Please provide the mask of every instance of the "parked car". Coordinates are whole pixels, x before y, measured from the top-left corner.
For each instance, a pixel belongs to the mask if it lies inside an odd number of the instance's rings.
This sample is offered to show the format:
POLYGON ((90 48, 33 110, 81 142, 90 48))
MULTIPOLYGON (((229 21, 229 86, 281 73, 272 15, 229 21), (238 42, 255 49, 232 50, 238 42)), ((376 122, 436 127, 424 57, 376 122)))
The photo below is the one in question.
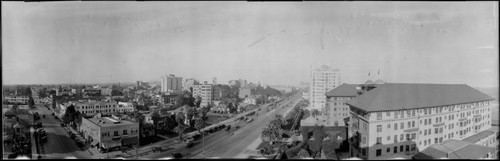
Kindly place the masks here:
POLYGON ((180 153, 173 153, 172 151, 172 157, 174 157, 174 159, 179 159, 183 157, 184 156, 180 153))
POLYGON ((157 146, 158 147, 153 147, 152 151, 155 152, 163 152, 163 149, 161 147, 157 146))

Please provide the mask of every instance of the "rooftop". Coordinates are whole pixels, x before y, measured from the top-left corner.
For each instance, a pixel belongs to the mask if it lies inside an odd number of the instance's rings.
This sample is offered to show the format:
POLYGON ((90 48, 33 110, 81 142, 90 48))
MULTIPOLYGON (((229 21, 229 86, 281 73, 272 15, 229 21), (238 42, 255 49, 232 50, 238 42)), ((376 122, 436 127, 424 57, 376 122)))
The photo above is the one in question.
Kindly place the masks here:
POLYGON ((475 144, 463 141, 451 139, 447 140, 440 144, 433 144, 428 147, 422 151, 413 156, 414 159, 438 159, 442 158, 455 159, 476 159, 483 158, 489 152, 494 152, 494 148, 475 144))
POLYGON ((495 132, 489 130, 485 130, 483 131, 482 131, 478 133, 464 139, 461 140, 464 141, 472 143, 475 143, 487 137, 495 134, 495 132))
POLYGON ((479 91, 465 84, 417 84, 395 83, 385 83, 361 95, 354 99, 347 102, 347 104, 367 111, 384 111, 430 107, 468 103, 480 101, 494 100, 494 98, 479 91))
POLYGON ((138 123, 132 121, 126 120, 121 120, 116 118, 108 117, 103 117, 97 118, 99 117, 96 117, 92 118, 84 118, 82 119, 86 119, 98 126, 101 127, 121 126, 124 125, 132 125, 137 124, 138 126, 138 123))
POLYGON ((358 96, 359 94, 357 92, 356 87, 360 85, 356 84, 347 84, 345 83, 337 87, 326 93, 324 94, 327 96, 358 96))

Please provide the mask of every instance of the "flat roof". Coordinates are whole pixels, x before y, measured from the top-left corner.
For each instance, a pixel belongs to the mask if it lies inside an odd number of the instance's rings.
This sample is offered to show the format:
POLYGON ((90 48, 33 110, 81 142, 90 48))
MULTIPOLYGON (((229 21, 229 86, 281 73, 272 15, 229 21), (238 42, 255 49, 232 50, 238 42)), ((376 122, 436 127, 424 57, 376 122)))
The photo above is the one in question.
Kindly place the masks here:
POLYGON ((495 132, 487 130, 483 130, 485 131, 482 131, 478 133, 464 139, 462 139, 462 141, 466 141, 468 142, 475 143, 487 137, 495 134, 495 132))
POLYGON ((82 118, 91 122, 100 127, 109 127, 114 126, 131 125, 137 124, 139 123, 127 120, 121 120, 110 117, 102 117, 100 118, 82 118), (119 123, 115 124, 112 120, 119 121, 119 123), (101 121, 101 122, 99 121, 100 119, 101 121))

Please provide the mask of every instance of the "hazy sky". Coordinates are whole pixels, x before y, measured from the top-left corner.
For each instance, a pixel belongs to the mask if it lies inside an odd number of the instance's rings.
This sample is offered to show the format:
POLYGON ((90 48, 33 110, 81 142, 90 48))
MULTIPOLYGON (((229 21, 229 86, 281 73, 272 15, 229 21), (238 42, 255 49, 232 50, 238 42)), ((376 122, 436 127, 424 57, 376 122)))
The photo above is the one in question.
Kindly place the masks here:
POLYGON ((369 72, 373 73, 382 72, 379 77, 389 82, 428 83, 457 83, 483 87, 498 86, 499 75, 498 20, 498 4, 494 2, 299 2, 265 2, 79 2, 2 2, 2 71, 4 84, 87 83, 107 82, 158 81, 162 75, 172 73, 185 78, 195 77, 202 81, 211 81, 212 77, 217 77, 219 82, 226 84, 228 80, 242 78, 254 82, 260 81, 267 84, 297 84, 301 81, 308 81, 311 65, 325 64, 342 69, 342 83, 361 83, 367 81, 369 72))

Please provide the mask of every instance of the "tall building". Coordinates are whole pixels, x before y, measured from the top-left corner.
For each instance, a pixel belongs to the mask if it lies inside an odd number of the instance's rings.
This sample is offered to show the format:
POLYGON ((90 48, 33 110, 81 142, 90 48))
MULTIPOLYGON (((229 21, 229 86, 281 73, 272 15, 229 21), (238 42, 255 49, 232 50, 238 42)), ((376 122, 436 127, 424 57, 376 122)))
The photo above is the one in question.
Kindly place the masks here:
POLYGON ((340 85, 341 81, 341 76, 340 69, 335 69, 330 66, 322 65, 320 66, 312 67, 310 75, 310 82, 309 97, 310 105, 307 109, 316 109, 321 111, 325 108, 326 100, 325 93, 331 90, 340 85))
POLYGON ((425 149, 433 144, 440 144, 449 139, 464 140, 477 134, 483 131, 491 128, 492 100, 495 99, 465 84, 417 84, 395 83, 386 83, 376 86, 371 86, 368 82, 360 86, 362 89, 362 94, 344 103, 349 106, 351 115, 349 119, 349 155, 366 159, 382 159, 397 155, 410 157, 419 151, 425 149))
POLYGON ((206 80, 204 83, 205 84, 198 85, 194 85, 193 90, 193 97, 197 97, 200 96, 202 100, 201 99, 200 107, 207 106, 212 103, 212 86, 211 84, 207 84, 206 80))
POLYGON ((217 85, 217 78, 215 76, 212 80, 212 84, 215 85, 217 85))
POLYGON ((192 78, 187 78, 189 79, 185 79, 185 82, 184 80, 182 87, 183 85, 183 90, 186 91, 187 91, 194 92, 189 90, 191 89, 189 88, 194 87, 194 85, 198 85, 199 83, 196 79, 192 78))
POLYGON ((175 91, 182 90, 182 77, 175 77, 175 75, 173 74, 169 74, 169 75, 161 77, 161 92, 171 92, 175 91))

